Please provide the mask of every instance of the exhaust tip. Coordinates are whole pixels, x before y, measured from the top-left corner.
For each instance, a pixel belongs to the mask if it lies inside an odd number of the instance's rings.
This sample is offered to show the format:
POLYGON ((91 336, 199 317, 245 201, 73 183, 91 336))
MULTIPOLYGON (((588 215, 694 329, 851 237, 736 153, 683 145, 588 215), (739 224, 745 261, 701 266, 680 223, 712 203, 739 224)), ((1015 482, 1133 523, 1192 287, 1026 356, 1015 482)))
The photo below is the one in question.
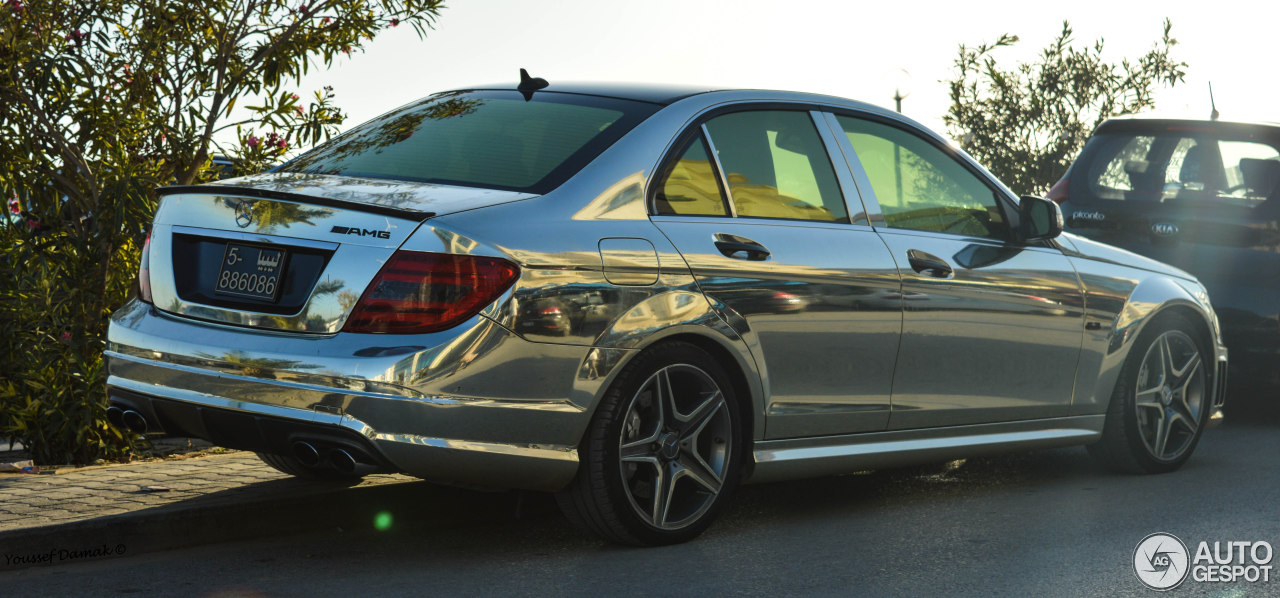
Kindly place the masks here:
POLYGON ((293 443, 292 448, 294 457, 305 466, 314 467, 320 463, 320 455, 317 449, 310 443, 303 441, 293 443))
POLYGON ((148 428, 147 420, 142 414, 134 410, 124 410, 121 414, 121 421, 126 428, 131 431, 140 434, 145 434, 148 428))
POLYGON ((331 466, 338 471, 342 473, 353 473, 356 468, 356 461, 352 455, 347 451, 342 449, 337 449, 329 452, 329 461, 331 466))
POLYGON ((123 420, 124 409, 114 405, 110 405, 106 411, 106 416, 111 425, 119 429, 126 429, 127 427, 123 420))

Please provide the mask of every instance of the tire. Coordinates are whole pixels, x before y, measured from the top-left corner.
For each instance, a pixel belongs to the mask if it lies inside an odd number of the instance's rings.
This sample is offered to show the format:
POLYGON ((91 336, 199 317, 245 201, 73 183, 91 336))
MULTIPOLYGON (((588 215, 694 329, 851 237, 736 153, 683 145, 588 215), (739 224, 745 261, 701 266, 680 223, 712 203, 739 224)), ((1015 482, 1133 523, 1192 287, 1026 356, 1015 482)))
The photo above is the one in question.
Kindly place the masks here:
POLYGON ((665 342, 644 351, 623 369, 598 406, 581 447, 579 472, 571 484, 557 494, 557 501, 567 517, 582 529, 612 542, 639 546, 655 546, 685 542, 701 534, 717 516, 738 484, 745 445, 738 401, 725 370, 708 353, 687 342, 665 342))
POLYGON ((303 479, 322 481, 353 483, 359 482, 363 476, 357 473, 344 473, 328 467, 313 467, 304 465, 297 457, 257 452, 256 455, 266 464, 283 473, 303 479))
POLYGON ((1102 464, 1112 470, 1127 473, 1166 473, 1180 468, 1192 454, 1207 424, 1211 406, 1205 356, 1209 353, 1193 335, 1194 327, 1185 317, 1170 313, 1154 321, 1142 332, 1125 362, 1109 405, 1102 440, 1089 447, 1090 453, 1102 464))

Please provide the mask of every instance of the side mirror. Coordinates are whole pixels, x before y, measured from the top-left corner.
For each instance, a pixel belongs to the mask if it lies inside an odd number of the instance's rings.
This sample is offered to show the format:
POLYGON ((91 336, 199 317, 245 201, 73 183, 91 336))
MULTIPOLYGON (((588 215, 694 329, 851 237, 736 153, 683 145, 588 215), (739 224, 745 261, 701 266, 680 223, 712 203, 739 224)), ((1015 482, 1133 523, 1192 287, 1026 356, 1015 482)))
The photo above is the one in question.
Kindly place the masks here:
POLYGON ((1021 227, 1021 236, 1023 241, 1031 241, 1052 239, 1057 237, 1063 232, 1064 220, 1059 204, 1045 198, 1034 196, 1021 196, 1019 208, 1021 227))

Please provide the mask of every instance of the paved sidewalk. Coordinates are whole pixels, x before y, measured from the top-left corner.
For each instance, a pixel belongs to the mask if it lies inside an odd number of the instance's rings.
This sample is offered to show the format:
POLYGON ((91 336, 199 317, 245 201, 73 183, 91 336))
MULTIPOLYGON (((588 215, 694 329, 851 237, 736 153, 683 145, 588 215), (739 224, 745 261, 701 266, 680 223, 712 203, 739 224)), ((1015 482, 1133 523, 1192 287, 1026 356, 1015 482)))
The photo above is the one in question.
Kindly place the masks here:
POLYGON ((396 474, 368 475, 356 485, 298 479, 270 468, 250 452, 232 451, 193 457, 59 470, 52 474, 0 473, 0 571, 141 553, 209 543, 334 528, 374 527, 379 520, 392 517, 419 526, 446 526, 518 516, 523 504, 517 492, 483 493, 444 487, 396 474))
MULTIPOLYGON (((0 532, 72 522, 174 506, 198 499, 201 509, 243 503, 267 496, 274 498, 309 495, 334 491, 334 484, 297 480, 266 465, 251 452, 229 451, 221 454, 213 454, 178 460, 149 461, 61 470, 54 474, 0 474, 0 532)), ((357 487, 367 487, 415 481, 412 477, 397 475, 369 475, 357 487)))

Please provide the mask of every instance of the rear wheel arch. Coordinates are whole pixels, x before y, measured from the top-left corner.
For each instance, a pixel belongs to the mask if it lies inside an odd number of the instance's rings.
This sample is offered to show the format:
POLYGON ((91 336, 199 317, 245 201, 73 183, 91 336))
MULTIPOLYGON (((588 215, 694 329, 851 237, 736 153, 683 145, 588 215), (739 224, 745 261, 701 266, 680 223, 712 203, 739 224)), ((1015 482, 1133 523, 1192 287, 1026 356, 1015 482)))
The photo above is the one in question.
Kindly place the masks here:
POLYGON ((753 391, 753 385, 749 384, 747 374, 742 365, 731 351, 715 340, 696 334, 681 334, 665 338, 659 342, 682 341, 694 345, 711 355, 721 366, 730 379, 736 398, 739 403, 740 425, 743 440, 745 444, 743 450, 743 477, 749 477, 755 461, 750 458, 754 443, 757 418, 763 419, 762 402, 757 393, 753 391))
MULTIPOLYGON (((740 408, 742 435, 746 444, 745 453, 749 457, 755 440, 762 435, 756 434, 757 426, 763 429, 763 406, 762 385, 757 374, 752 369, 751 355, 726 346, 735 339, 716 337, 691 331, 681 331, 673 334, 657 336, 637 350, 632 351, 625 359, 613 367, 609 377, 602 386, 589 414, 594 416, 594 412, 603 396, 615 382, 617 375, 632 361, 645 351, 659 345, 671 342, 684 342, 694 345, 714 358, 729 377, 740 408)), ((755 463, 748 457, 744 462, 744 473, 749 474, 755 463)))

